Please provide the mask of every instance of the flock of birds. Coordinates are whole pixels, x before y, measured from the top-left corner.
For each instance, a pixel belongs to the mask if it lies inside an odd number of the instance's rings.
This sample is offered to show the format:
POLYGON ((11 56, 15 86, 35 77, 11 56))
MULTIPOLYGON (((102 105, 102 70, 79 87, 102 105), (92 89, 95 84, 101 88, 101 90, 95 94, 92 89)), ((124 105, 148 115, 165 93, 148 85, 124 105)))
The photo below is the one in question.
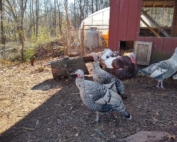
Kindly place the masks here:
POLYGON ((75 73, 77 76, 75 82, 80 92, 80 96, 85 106, 92 110, 96 111, 96 117, 95 121, 98 122, 99 120, 99 113, 114 112, 120 112, 123 116, 125 118, 129 120, 132 118, 131 114, 127 111, 125 106, 123 100, 127 98, 125 95, 124 85, 121 80, 129 79, 134 77, 135 78, 138 72, 150 76, 158 81, 157 87, 163 88, 163 80, 168 78, 172 76, 177 70, 177 47, 174 53, 170 59, 161 61, 159 63, 155 63, 143 69, 139 69, 136 63, 135 57, 133 53, 128 56, 122 56, 116 55, 109 49, 105 49, 102 53, 100 58, 96 53, 91 54, 94 59, 92 73, 93 71, 93 81, 87 80, 85 79, 83 70, 78 69, 75 73), (101 63, 101 68, 100 66, 101 63))

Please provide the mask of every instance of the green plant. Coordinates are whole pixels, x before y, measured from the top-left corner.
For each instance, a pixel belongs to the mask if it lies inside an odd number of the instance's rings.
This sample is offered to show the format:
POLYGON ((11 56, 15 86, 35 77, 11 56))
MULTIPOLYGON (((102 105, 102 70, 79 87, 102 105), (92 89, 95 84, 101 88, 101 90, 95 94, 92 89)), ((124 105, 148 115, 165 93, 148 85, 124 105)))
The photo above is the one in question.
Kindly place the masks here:
POLYGON ((58 52, 61 54, 65 53, 64 52, 64 48, 60 48, 58 52))
POLYGON ((30 48, 26 49, 24 53, 25 57, 25 61, 29 61, 31 56, 34 55, 35 51, 35 48, 30 48))

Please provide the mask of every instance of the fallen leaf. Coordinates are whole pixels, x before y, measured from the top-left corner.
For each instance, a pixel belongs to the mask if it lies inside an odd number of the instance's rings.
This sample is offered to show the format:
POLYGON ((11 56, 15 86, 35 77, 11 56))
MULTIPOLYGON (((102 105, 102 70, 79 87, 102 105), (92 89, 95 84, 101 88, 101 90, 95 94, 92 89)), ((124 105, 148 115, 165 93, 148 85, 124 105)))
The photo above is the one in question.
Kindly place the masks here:
POLYGON ((79 132, 80 132, 78 127, 75 126, 74 128, 79 132))
POLYGON ((158 116, 159 116, 159 113, 156 111, 155 115, 158 116))
POLYGON ((22 127, 22 129, 27 130, 34 131, 36 129, 32 128, 22 127))
POLYGON ((158 122, 158 119, 153 116, 152 117, 154 123, 158 122))
POLYGON ((100 129, 98 128, 99 129, 95 129, 95 130, 100 136, 104 137, 104 135, 100 129))
POLYGON ((174 140, 176 139, 176 135, 172 135, 168 133, 166 133, 166 136, 168 137, 168 141, 169 140, 175 139, 174 140))

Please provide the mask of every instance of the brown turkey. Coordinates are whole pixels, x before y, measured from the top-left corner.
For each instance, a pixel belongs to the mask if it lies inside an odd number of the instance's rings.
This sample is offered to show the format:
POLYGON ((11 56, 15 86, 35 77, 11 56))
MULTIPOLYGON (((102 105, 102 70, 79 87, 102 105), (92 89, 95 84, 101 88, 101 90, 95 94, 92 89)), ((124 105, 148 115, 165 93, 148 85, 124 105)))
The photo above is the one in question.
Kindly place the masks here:
POLYGON ((125 56, 115 55, 110 49, 106 49, 102 52, 100 62, 101 64, 105 69, 107 71, 116 77, 121 80, 124 80, 129 79, 134 77, 135 78, 137 73, 139 69, 137 64, 136 63, 135 56, 132 52, 129 56, 125 56))

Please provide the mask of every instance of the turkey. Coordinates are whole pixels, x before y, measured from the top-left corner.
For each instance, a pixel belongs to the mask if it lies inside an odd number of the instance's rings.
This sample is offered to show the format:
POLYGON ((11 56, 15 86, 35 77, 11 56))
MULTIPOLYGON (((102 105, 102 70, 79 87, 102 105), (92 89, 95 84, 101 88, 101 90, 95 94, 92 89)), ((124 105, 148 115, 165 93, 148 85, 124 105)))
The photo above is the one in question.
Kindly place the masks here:
POLYGON ((129 79, 133 77, 135 78, 138 71, 138 67, 136 63, 135 56, 132 52, 129 56, 122 56, 118 55, 118 56, 111 51, 110 49, 107 49, 102 52, 100 64, 101 62, 102 66, 105 66, 106 70, 107 71, 116 77, 121 80, 124 80, 129 79))
POLYGON ((119 95, 115 92, 106 88, 106 87, 96 82, 91 81, 89 80, 85 80, 84 76, 84 72, 82 70, 78 69, 75 73, 77 74, 77 77, 75 81, 76 85, 78 88, 80 92, 80 96, 85 106, 89 107, 88 108, 97 112, 96 119, 95 121, 98 122, 99 120, 99 112, 105 113, 108 112, 120 112, 126 119, 130 120, 132 117, 128 111, 127 112, 125 105, 124 107, 123 101, 119 95))
POLYGON ((171 58, 170 58, 166 60, 161 61, 158 63, 151 64, 151 65, 143 69, 141 69, 138 71, 142 74, 144 74, 151 77, 152 78, 156 79, 158 82, 157 86, 155 87, 161 87, 162 89, 164 88, 163 84, 163 80, 168 78, 172 76, 177 70, 177 46, 175 50, 175 51, 171 58))
POLYGON ((92 64, 93 66, 92 70, 93 74, 93 80, 98 83, 103 84, 106 88, 110 89, 118 94, 121 94, 119 95, 123 98, 121 99, 125 99, 128 97, 124 95, 125 91, 124 90, 124 86, 122 82, 118 79, 113 76, 104 70, 100 67, 100 64, 98 60, 98 55, 95 53, 92 54, 94 61, 92 64))
POLYGON ((176 73, 173 77, 174 80, 177 80, 177 75, 176 73))

